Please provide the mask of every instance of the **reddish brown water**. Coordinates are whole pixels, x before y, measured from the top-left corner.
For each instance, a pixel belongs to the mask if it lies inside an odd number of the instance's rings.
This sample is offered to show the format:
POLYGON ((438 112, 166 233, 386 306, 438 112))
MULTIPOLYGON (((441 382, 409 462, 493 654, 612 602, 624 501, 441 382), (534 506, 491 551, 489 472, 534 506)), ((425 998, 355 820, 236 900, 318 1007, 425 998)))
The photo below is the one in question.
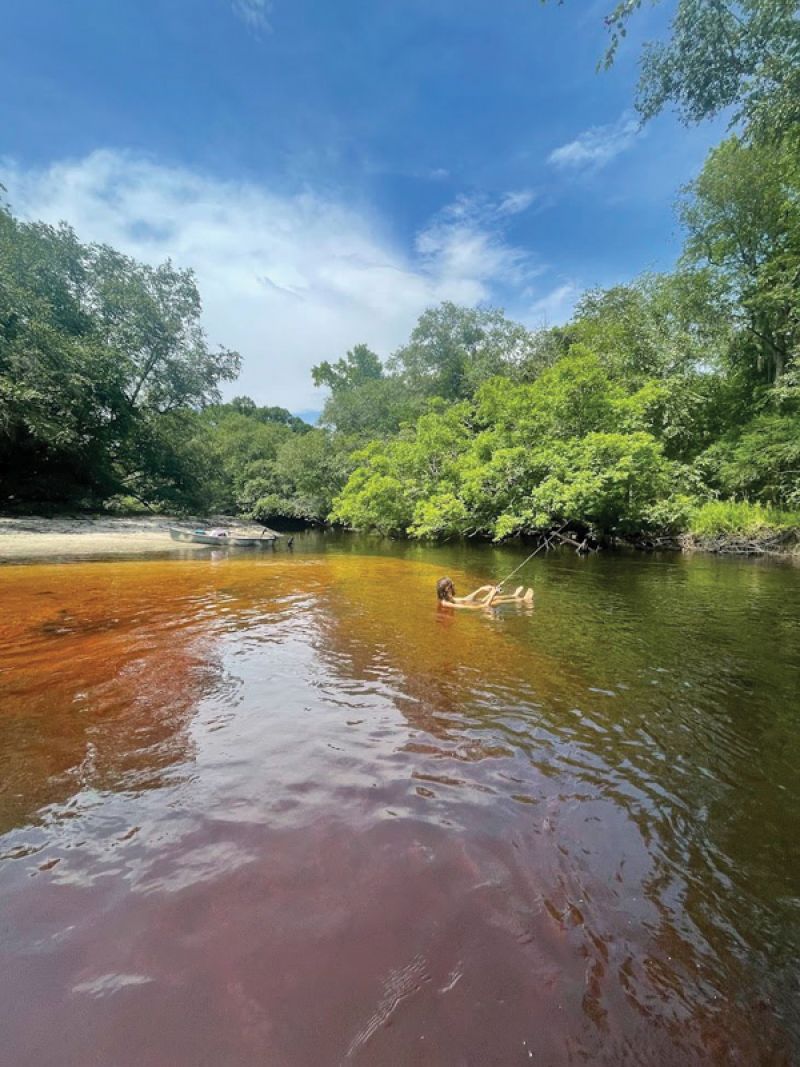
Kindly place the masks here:
POLYGON ((433 582, 447 570, 462 588, 510 570, 516 558, 480 550, 371 549, 351 542, 322 551, 311 539, 292 556, 174 559, 20 566, 0 569, 0 895, 0 1024, 2 1063, 35 1067, 239 1067, 253 1065, 790 1064, 798 1053, 798 1004, 800 575, 796 570, 702 561, 536 559, 527 574, 537 585, 536 608, 453 614, 436 607, 433 582))

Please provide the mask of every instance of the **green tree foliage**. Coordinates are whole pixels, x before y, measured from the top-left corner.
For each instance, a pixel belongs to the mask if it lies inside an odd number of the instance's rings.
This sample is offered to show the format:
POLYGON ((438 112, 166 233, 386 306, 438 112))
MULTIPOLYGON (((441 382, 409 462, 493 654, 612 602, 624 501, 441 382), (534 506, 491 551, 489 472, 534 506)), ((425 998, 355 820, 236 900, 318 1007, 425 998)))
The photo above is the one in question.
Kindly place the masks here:
POLYGON ((736 138, 729 138, 711 152, 699 177, 686 189, 680 215, 687 231, 685 262, 705 268, 721 296, 745 329, 738 345, 732 351, 754 381, 775 382, 796 357, 800 343, 800 171, 796 154, 785 144, 778 146, 747 145, 736 138))
POLYGON ((411 424, 423 414, 431 402, 442 398, 454 401, 473 396, 482 383, 495 374, 509 374, 522 379, 533 378, 567 349, 554 332, 533 333, 506 318, 501 310, 464 308, 449 302, 423 312, 408 342, 393 355, 385 368, 367 345, 358 345, 334 364, 325 361, 312 369, 314 383, 331 389, 322 414, 322 423, 338 433, 365 441, 397 433, 404 424, 411 424))
POLYGON ((206 439, 216 455, 222 479, 222 492, 215 502, 219 510, 249 512, 258 499, 272 492, 277 488, 275 469, 278 453, 282 444, 292 436, 292 430, 279 422, 261 422, 258 418, 224 408, 210 409, 205 414, 206 439))
MULTIPOLYGON (((639 104, 645 118, 675 102, 687 120, 699 120, 733 104, 749 123, 749 139, 731 137, 711 153, 701 174, 684 192, 680 215, 688 236, 679 271, 585 294, 567 326, 533 335, 495 311, 461 309, 449 304, 428 310, 388 366, 399 387, 428 406, 417 418, 386 420, 372 442, 353 456, 354 470, 333 504, 333 518, 349 526, 435 537, 478 534, 498 538, 558 525, 603 535, 686 528, 692 514, 715 515, 713 502, 745 498, 751 507, 796 508, 800 495, 800 153, 795 129, 798 47, 796 5, 766 0, 729 4, 712 0, 679 0, 670 42, 647 51, 639 104), (772 127, 769 142, 759 124, 769 114, 772 127)), ((639 0, 624 0, 609 18, 613 50, 639 0)))
POLYGON ((353 447, 345 437, 334 438, 329 430, 314 428, 282 408, 257 406, 249 397, 238 397, 229 403, 211 405, 202 414, 193 446, 214 459, 214 473, 209 472, 205 485, 207 507, 212 510, 238 513, 266 523, 276 519, 298 519, 310 522, 323 522, 330 511, 334 495, 342 487, 351 468, 350 457, 353 447))
POLYGON ((334 364, 324 361, 312 368, 312 379, 316 386, 327 386, 335 394, 353 389, 365 383, 378 380, 383 377, 383 368, 379 357, 365 344, 358 344, 334 364))
POLYGON ((397 375, 386 373, 379 357, 364 344, 359 344, 333 364, 326 360, 312 368, 312 376, 315 386, 328 386, 330 393, 322 413, 321 421, 324 426, 335 429, 339 434, 364 440, 396 432, 403 422, 412 420, 420 414, 424 405, 422 398, 409 389, 397 375))
POLYGON ((177 270, 168 263, 156 268, 140 264, 104 246, 81 244, 70 227, 20 223, 5 209, 0 209, 0 478, 5 499, 96 504, 114 493, 126 493, 155 501, 178 502, 195 498, 202 479, 184 445, 192 413, 217 397, 218 382, 236 377, 239 355, 226 350, 210 351, 199 322, 200 302, 191 272, 177 270))
POLYGON ((310 425, 298 416, 294 415, 284 408, 276 406, 259 406, 250 398, 246 396, 238 396, 225 405, 217 405, 216 412, 218 416, 226 411, 233 411, 250 417, 262 423, 275 423, 286 426, 299 433, 305 433, 311 429, 310 425))
MULTIPOLYGON (((646 121, 671 104, 686 122, 699 122, 732 107, 735 120, 746 122, 751 133, 764 140, 779 139, 796 130, 800 116, 800 28, 796 0, 678 0, 667 41, 649 42, 644 51, 636 103, 638 111, 646 121)), ((604 65, 611 66, 632 15, 643 6, 643 0, 621 0, 605 19, 611 37, 604 65)))
POLYGON ((474 401, 462 401, 421 417, 413 429, 386 444, 376 442, 354 457, 357 466, 334 505, 334 518, 348 526, 437 537, 481 533, 498 538, 560 524, 572 524, 604 533, 639 532, 652 524, 650 511, 673 491, 675 471, 656 438, 646 431, 618 432, 625 415, 625 391, 610 378, 596 355, 579 344, 531 384, 517 383, 503 376, 487 380, 474 401))
POLYGON ((469 404, 451 405, 439 412, 429 412, 398 437, 387 442, 374 442, 354 456, 355 468, 342 492, 334 502, 333 520, 354 528, 377 530, 384 533, 406 533, 444 535, 464 531, 453 527, 453 514, 446 518, 441 506, 446 503, 435 495, 440 488, 449 493, 459 480, 459 460, 469 441, 469 430, 465 420, 470 413, 469 404), (429 529, 422 517, 426 510, 436 524, 436 530, 429 529))
POLYGON ((800 413, 768 411, 758 415, 737 432, 732 431, 701 454, 695 463, 698 476, 709 495, 750 500, 785 508, 800 508, 800 413))
POLYGON ((332 519, 350 527, 419 537, 488 536, 496 539, 561 526, 602 537, 684 529, 698 503, 721 496, 743 495, 789 508, 798 498, 798 417, 800 389, 792 372, 758 391, 748 386, 736 355, 750 334, 739 294, 724 287, 710 266, 692 266, 673 276, 644 277, 631 285, 586 294, 570 324, 554 332, 552 353, 564 352, 529 381, 515 371, 513 359, 499 361, 501 372, 485 379, 468 398, 429 398, 427 412, 395 434, 374 440, 354 455, 352 473, 333 503, 332 519))
POLYGON ((542 354, 532 334, 524 327, 507 319, 501 310, 465 308, 446 302, 424 312, 413 330, 408 344, 399 349, 390 361, 390 367, 397 372, 412 394, 457 400, 473 396, 482 382, 498 374, 520 371, 542 354))
POLYGON ((239 509, 258 521, 268 522, 277 518, 301 520, 313 524, 325 522, 332 508, 334 497, 344 484, 352 466, 350 452, 343 441, 335 439, 326 429, 312 429, 309 433, 289 435, 278 447, 273 462, 264 464, 261 475, 250 480, 246 485, 238 501, 239 509))
POLYGON ((500 539, 514 534, 566 524, 591 529, 601 534, 639 532, 652 525, 650 512, 672 491, 672 469, 657 441, 647 433, 622 434, 594 432, 584 436, 551 441, 544 447, 532 451, 513 444, 513 438, 497 432, 490 441, 484 437, 464 438, 445 451, 432 443, 450 428, 429 425, 410 441, 395 441, 384 447, 376 443, 355 457, 358 465, 334 505, 334 518, 348 526, 427 537, 484 534, 500 539))
POLYGON ((343 486, 352 468, 351 452, 352 446, 347 438, 337 437, 325 429, 315 429, 308 433, 293 436, 284 443, 278 453, 277 462, 277 474, 284 487, 284 492, 293 502, 293 513, 298 517, 314 522, 322 522, 326 520, 332 508, 334 498, 343 486))
POLYGON ((0 213, 0 459, 5 496, 94 505, 121 494, 172 507, 238 512, 266 522, 285 517, 421 537, 485 536, 497 539, 556 526, 612 537, 684 526, 702 502, 745 498, 759 506, 795 509, 800 501, 800 368, 796 365, 797 201, 792 157, 730 139, 715 152, 683 202, 688 235, 685 262, 678 272, 586 294, 566 326, 533 334, 495 310, 461 309, 449 303, 423 313, 409 340, 385 367, 371 349, 359 344, 340 360, 315 367, 314 380, 330 389, 322 426, 314 429, 283 408, 260 406, 246 396, 220 403, 217 383, 235 375, 238 356, 209 350, 199 324, 200 302, 190 273, 139 265, 106 247, 82 245, 69 228, 22 224, 0 213))
POLYGON ((397 375, 391 375, 363 381, 350 388, 341 388, 326 400, 321 417, 322 424, 344 435, 364 440, 396 433, 404 422, 413 421, 424 410, 426 398, 413 393, 397 375))
MULTIPOLYGON (((329 390, 319 427, 310 427, 288 412, 240 397, 222 405, 216 387, 238 368, 235 353, 210 353, 199 325, 200 302, 191 273, 139 265, 108 248, 82 245, 69 228, 22 224, 0 212, 0 473, 6 494, 40 494, 42 499, 100 501, 114 493, 132 492, 147 500, 234 510, 260 519, 295 518, 415 537, 483 536, 497 539, 552 528, 612 537, 687 529, 702 537, 787 529, 800 510, 800 25, 795 0, 677 0, 669 38, 646 49, 637 106, 644 119, 673 104, 688 123, 732 108, 738 132, 716 148, 680 202, 686 249, 676 271, 586 293, 566 326, 532 332, 495 309, 442 305, 425 310, 405 343, 384 363, 365 343, 313 368, 314 383, 329 390)), ((609 16, 611 58, 641 0, 622 0, 609 16)))
POLYGON ((567 330, 572 341, 580 341, 596 352, 611 374, 627 381, 641 383, 652 378, 666 378, 692 373, 699 368, 718 365, 730 340, 730 323, 724 307, 720 308, 720 293, 709 272, 696 269, 669 275, 645 275, 630 284, 586 292, 578 303, 573 323, 567 330))

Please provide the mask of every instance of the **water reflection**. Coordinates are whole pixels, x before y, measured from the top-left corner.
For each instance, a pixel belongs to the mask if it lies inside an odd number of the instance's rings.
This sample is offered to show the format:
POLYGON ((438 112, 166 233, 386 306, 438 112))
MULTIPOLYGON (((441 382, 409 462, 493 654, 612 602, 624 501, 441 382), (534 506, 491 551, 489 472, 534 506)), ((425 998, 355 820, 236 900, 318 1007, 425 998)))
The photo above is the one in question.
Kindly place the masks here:
POLYGON ((799 889, 797 755, 798 585, 792 573, 714 564, 536 560, 536 609, 447 615, 437 610, 433 584, 444 568, 465 586, 485 578, 485 556, 408 548, 356 554, 350 545, 286 557, 10 568, 0 574, 7 611, 0 634, 1 862, 8 929, 0 987, 9 1045, 19 1061, 146 1063, 451 1063, 789 1063, 793 1049, 799 889), (44 1036, 34 1022, 44 1010, 49 1021, 44 1036))

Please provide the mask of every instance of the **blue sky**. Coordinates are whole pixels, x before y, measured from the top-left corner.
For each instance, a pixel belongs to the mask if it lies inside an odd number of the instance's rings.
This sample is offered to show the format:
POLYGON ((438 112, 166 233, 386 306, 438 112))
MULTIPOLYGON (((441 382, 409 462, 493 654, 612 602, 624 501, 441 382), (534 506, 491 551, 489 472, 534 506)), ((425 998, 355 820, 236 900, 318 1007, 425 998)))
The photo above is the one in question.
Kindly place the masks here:
POLYGON ((245 369, 234 390, 299 411, 320 408, 308 369, 364 340, 386 356, 403 341, 423 307, 442 300, 499 305, 530 326, 564 321, 581 290, 672 266, 681 241, 672 208, 679 187, 696 173, 721 126, 687 130, 667 115, 639 130, 631 110, 641 40, 664 33, 673 4, 643 9, 611 72, 595 72, 606 43, 603 16, 612 0, 574 0, 542 6, 538 0, 125 0, 5 0, 0 57, 0 175, 13 210, 24 216, 69 221, 85 240, 103 240, 150 262, 168 257, 197 271, 210 339, 241 350, 245 369))

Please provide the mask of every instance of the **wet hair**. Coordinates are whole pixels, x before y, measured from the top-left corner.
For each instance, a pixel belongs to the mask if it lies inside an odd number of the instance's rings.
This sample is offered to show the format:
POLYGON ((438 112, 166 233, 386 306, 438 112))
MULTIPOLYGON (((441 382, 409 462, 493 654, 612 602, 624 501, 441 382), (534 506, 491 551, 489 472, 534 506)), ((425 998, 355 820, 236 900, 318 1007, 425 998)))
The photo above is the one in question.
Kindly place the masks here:
POLYGON ((451 578, 447 577, 442 577, 437 583, 437 596, 440 601, 452 601, 455 591, 454 583, 451 578))

